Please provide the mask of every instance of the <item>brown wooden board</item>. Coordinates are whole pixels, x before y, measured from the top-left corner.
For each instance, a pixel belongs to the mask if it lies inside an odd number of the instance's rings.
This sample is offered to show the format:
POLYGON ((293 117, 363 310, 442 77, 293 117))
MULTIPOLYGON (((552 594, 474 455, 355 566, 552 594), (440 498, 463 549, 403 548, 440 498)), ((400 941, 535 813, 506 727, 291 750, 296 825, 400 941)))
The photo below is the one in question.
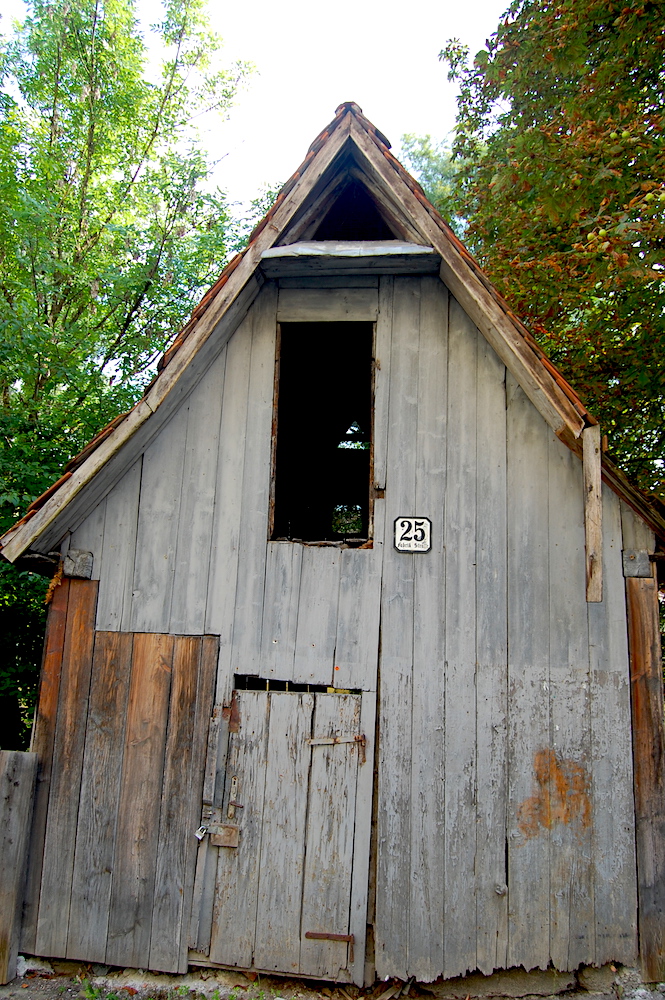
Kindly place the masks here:
POLYGON ((2 750, 0 756, 0 984, 8 983, 15 977, 24 886, 26 869, 25 865, 33 806, 34 790, 37 765, 37 754, 2 750))
POLYGON ((135 639, 125 738, 124 755, 111 894, 106 963, 137 967, 146 966, 149 955, 160 811, 174 640, 172 636, 156 634, 136 634, 135 639))
POLYGON ((43 861, 41 891, 37 927, 36 954, 63 956, 66 952, 78 809, 94 639, 94 625, 98 585, 96 581, 70 580, 70 586, 55 739, 43 861))
POLYGON ((656 579, 628 578, 626 582, 631 679, 638 883, 638 911, 640 954, 643 978, 647 981, 662 981, 665 977, 665 738, 663 727, 663 689, 656 579))
POLYGON ((65 578, 56 588, 49 608, 37 707, 30 749, 37 754, 38 765, 33 814, 28 856, 28 867, 20 944, 21 948, 29 954, 34 954, 36 950, 36 934, 43 859, 44 842, 49 796, 53 746, 55 738, 58 699, 65 634, 70 581, 65 578))
POLYGON ((66 957, 80 960, 104 962, 105 958, 119 797, 123 758, 124 733, 131 666, 133 637, 130 633, 98 632, 96 636, 85 743, 76 847, 74 861, 69 929, 66 957))

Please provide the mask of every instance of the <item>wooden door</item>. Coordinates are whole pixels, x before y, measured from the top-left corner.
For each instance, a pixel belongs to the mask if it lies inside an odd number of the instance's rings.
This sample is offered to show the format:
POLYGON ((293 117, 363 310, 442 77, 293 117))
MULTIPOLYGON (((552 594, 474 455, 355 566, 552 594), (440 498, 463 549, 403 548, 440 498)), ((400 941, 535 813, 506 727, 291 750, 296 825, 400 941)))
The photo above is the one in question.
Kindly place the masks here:
POLYGON ((369 736, 373 735, 373 695, 241 691, 236 693, 239 720, 238 731, 230 735, 221 823, 210 839, 219 846, 209 960, 224 965, 363 983, 372 779, 369 736))

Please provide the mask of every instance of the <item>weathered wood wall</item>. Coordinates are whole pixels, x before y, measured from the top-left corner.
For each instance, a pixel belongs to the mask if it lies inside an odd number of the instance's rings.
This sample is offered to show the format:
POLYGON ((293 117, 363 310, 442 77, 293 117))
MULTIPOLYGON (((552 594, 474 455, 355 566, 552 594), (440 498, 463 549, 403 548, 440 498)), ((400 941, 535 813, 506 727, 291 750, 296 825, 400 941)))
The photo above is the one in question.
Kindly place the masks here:
POLYGON ((184 972, 187 965, 187 931, 197 843, 194 832, 199 822, 205 748, 212 703, 217 654, 217 638, 93 631, 97 582, 70 580, 56 589, 49 619, 39 712, 32 744, 40 758, 21 946, 27 953, 184 972))
POLYGON ((35 753, 1 750, 0 755, 0 857, 2 861, 0 868, 0 984, 5 984, 14 979, 16 972, 24 890, 27 852, 30 836, 35 780, 38 761, 35 753))
POLYGON ((94 551, 99 587, 98 630, 220 635, 217 703, 228 699, 234 672, 379 692, 377 889, 374 922, 377 974, 426 980, 509 966, 575 968, 581 963, 630 962, 636 957, 636 889, 628 660, 619 501, 604 489, 604 600, 586 604, 582 464, 555 437, 445 287, 433 276, 371 279, 351 295, 331 289, 314 304, 319 319, 377 319, 374 479, 386 497, 375 502, 374 548, 354 551, 267 541, 276 319, 294 320, 294 281, 281 290, 270 281, 198 387, 118 485, 71 537, 72 547, 94 551), (392 521, 405 513, 431 517, 434 547, 428 555, 397 553, 392 544, 392 521))

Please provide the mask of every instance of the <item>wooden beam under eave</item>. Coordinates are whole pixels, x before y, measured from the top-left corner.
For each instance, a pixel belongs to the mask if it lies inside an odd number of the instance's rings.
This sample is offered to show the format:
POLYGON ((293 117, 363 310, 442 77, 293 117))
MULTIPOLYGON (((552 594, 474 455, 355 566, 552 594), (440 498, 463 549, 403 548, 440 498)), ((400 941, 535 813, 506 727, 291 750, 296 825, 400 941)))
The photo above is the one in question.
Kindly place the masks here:
POLYGON ((584 509, 586 564, 586 600, 590 603, 601 603, 603 594, 602 538, 602 515, 601 442, 600 425, 586 426, 582 433, 583 455, 584 509))
POLYGON ((648 982, 665 981, 665 733, 663 715, 663 686, 657 590, 657 581, 653 578, 626 578, 631 692, 638 889, 638 924, 640 957, 643 979, 648 982))

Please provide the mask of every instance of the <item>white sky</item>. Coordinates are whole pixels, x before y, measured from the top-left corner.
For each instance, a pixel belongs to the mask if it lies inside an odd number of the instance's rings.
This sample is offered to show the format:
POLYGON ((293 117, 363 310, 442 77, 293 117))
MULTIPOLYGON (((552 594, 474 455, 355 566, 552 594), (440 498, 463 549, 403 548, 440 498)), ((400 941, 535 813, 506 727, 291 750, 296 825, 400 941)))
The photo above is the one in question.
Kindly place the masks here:
MULTIPOLYGON (((224 38, 223 61, 246 60, 254 63, 257 71, 237 99, 228 122, 216 118, 202 134, 203 143, 218 160, 214 180, 234 201, 245 202, 256 196, 262 184, 284 182, 303 160, 310 142, 333 118, 336 107, 343 101, 354 100, 372 122, 389 138, 398 157, 400 135, 410 132, 446 139, 454 126, 457 87, 446 80, 447 67, 436 58, 448 38, 457 37, 469 46, 472 56, 495 29, 510 0, 421 0, 417 3, 392 0, 341 0, 323 5, 312 0, 235 0, 231 3, 209 0, 210 26, 224 38)), ((6 32, 11 17, 22 19, 25 10, 22 0, 2 0, 3 28, 6 32)), ((159 18, 157 0, 138 0, 137 9, 146 26, 159 18)))

